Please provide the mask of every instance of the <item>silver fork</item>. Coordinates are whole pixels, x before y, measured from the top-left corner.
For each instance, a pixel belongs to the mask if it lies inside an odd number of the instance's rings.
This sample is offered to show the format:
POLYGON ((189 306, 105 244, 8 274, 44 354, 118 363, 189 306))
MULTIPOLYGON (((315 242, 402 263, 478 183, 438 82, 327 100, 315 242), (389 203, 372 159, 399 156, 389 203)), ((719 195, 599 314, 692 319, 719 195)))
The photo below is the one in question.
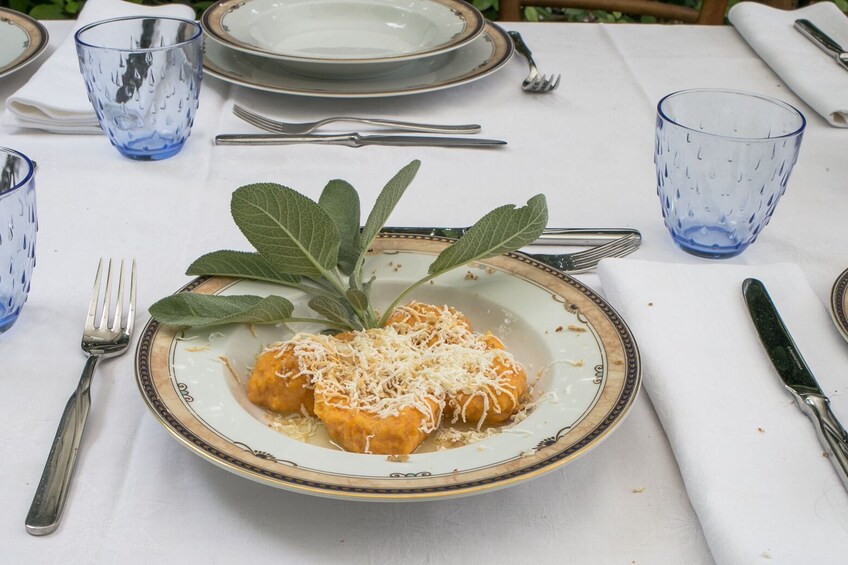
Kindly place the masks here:
POLYGON ((481 130, 481 126, 476 124, 458 125, 444 125, 416 123, 383 119, 353 117, 341 116, 331 117, 313 122, 297 123, 286 123, 266 117, 234 104, 233 113, 238 117, 254 126, 270 132, 296 135, 307 134, 326 124, 337 122, 353 122, 385 127, 398 130, 448 134, 470 134, 477 133, 481 130))
POLYGON ((95 325, 100 293, 103 261, 98 264, 94 288, 85 324, 81 347, 88 357, 77 388, 68 401, 59 424, 42 476, 26 519, 26 529, 30 534, 39 536, 52 533, 58 527, 66 499, 90 405, 90 389, 93 373, 100 359, 119 355, 127 351, 131 338, 135 314, 136 292, 136 263, 132 261, 126 322, 122 322, 125 299, 123 259, 118 272, 118 292, 113 317, 109 318, 113 272, 111 259, 109 262, 99 323, 95 325))
POLYGON ((522 36, 517 31, 509 31, 508 34, 512 39, 515 44, 517 51, 527 59, 530 71, 527 77, 522 83, 522 89, 527 92, 536 93, 550 92, 558 88, 561 79, 561 75, 543 75, 539 72, 532 56, 532 52, 523 40, 522 36))
POLYGON ((613 241, 571 254, 527 254, 538 261, 570 274, 585 272, 591 270, 604 258, 623 257, 635 251, 640 246, 641 236, 637 234, 629 234, 613 241))

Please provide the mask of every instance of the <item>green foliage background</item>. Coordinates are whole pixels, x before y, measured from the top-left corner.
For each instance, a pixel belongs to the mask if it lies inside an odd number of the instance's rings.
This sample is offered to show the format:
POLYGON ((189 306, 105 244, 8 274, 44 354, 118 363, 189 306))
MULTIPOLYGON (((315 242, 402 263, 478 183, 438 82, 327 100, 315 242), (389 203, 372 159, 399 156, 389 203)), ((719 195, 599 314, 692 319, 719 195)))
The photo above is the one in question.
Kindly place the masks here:
MULTIPOLYGON (((633 16, 618 12, 608 12, 596 10, 539 8, 530 6, 523 9, 523 18, 528 21, 618 22, 631 22, 654 23, 656 18, 645 16, 633 16)), ((37 19, 74 19, 81 9, 85 0, 0 0, 0 5, 28 14, 37 19)), ((127 0, 138 4, 155 5, 180 3, 191 6, 199 16, 215 0, 178 0, 174 1, 162 0, 127 0)), ((475 6, 489 19, 497 21, 499 0, 468 0, 475 6)), ((664 2, 697 8, 701 0, 663 0, 664 2)), ((843 12, 848 12, 848 0, 826 0, 834 2, 843 12)), ((811 0, 799 0, 799 5, 811 4, 811 0)), ((730 7, 742 0, 730 0, 730 7)))

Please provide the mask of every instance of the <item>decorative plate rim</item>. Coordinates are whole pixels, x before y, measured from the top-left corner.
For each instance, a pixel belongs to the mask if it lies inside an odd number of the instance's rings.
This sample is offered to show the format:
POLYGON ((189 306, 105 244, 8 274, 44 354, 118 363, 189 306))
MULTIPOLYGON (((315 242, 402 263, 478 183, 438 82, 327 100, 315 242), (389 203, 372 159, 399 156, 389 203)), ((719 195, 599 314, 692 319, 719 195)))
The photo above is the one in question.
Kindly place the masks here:
POLYGON ((445 6, 468 24, 462 32, 451 38, 449 42, 429 49, 401 55, 369 58, 333 58, 297 56, 268 50, 240 40, 230 34, 223 21, 226 15, 254 0, 218 0, 203 12, 199 23, 210 38, 228 47, 257 56, 292 62, 317 64, 349 64, 354 65, 410 61, 449 52, 473 40, 483 33, 486 21, 478 9, 470 3, 463 0, 420 0, 445 6))
POLYGON ((831 315, 839 331, 844 338, 848 341, 848 312, 846 312, 846 305, 848 305, 848 301, 846 301, 846 293, 848 293, 848 268, 838 276, 833 285, 831 292, 831 315))
POLYGON ((45 27, 38 21, 27 15, 5 7, 0 7, 0 20, 15 24, 27 34, 28 41, 19 56, 7 65, 0 67, 0 78, 16 71, 33 61, 42 53, 49 43, 49 35, 45 27))
MULTIPOLYGON (((413 484, 433 477, 411 474, 398 474, 407 486, 395 488, 370 487, 360 483, 375 482, 372 478, 350 478, 342 483, 331 484, 317 480, 307 480, 267 469, 224 452, 196 435, 172 413, 154 386, 151 363, 153 345, 162 327, 152 319, 146 323, 136 348, 136 381, 144 401, 160 423, 182 444, 208 461, 233 473, 275 487, 310 494, 339 498, 381 500, 422 500, 471 495, 506 487, 553 470, 583 454, 599 443, 621 423, 634 402, 641 384, 641 363, 637 345, 627 325, 606 301, 585 285, 563 273, 520 253, 509 253, 499 257, 543 276, 555 278, 554 283, 565 285, 590 304, 609 326, 621 350, 613 352, 623 357, 622 375, 616 389, 618 395, 608 409, 593 407, 569 428, 575 428, 597 409, 599 421, 564 449, 551 449, 560 438, 559 434, 538 451, 551 450, 531 464, 469 480, 460 480, 461 474, 452 480, 432 485, 418 487, 413 484)), ((386 245, 397 244, 385 250, 393 251, 404 245, 414 245, 420 242, 450 242, 447 238, 401 234, 381 234, 378 242, 386 245)), ((188 292, 211 280, 230 280, 220 277, 198 277, 182 287, 178 292, 188 292)), ((245 454, 264 459, 263 453, 239 447, 245 454)), ((604 356, 614 353, 601 343, 604 356)), ((610 384, 605 380, 599 394, 610 384)), ((556 297, 552 287, 543 287, 556 297)), ((411 248, 407 251, 418 252, 411 248)))
MULTIPOLYGON (((514 54, 514 44, 506 32, 498 25, 488 22, 484 27, 484 32, 473 41, 489 40, 493 45, 493 52, 490 58, 479 62, 475 67, 455 76, 448 77, 435 84, 421 86, 413 84, 411 79, 406 81, 406 85, 379 88, 380 80, 363 79, 377 85, 369 90, 358 92, 349 90, 351 84, 364 82, 360 80, 333 80, 302 76, 292 72, 297 78, 313 82, 313 87, 287 87, 278 83, 274 84, 268 81, 257 81, 239 74, 238 71, 228 70, 211 60, 208 55, 208 47, 204 57, 204 73, 227 82, 262 91, 294 95, 333 98, 372 98, 411 95, 437 91, 470 83, 490 75, 504 67, 514 54)), ((440 57, 451 57, 451 53, 440 57)))

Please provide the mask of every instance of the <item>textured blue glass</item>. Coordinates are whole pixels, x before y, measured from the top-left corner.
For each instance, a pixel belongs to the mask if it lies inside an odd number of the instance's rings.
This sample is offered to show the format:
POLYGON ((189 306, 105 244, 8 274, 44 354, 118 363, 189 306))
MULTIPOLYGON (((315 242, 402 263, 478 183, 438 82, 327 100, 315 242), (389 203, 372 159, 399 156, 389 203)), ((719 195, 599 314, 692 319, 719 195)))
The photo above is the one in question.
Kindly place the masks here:
POLYGON ((195 22, 170 18, 135 17, 109 20, 95 23, 80 29, 75 36, 79 63, 88 93, 101 127, 117 150, 129 158, 140 160, 158 160, 173 156, 181 150, 190 133, 197 108, 202 74, 202 39, 200 26, 195 22))
POLYGON ((33 163, 24 155, 16 151, 0 147, 0 334, 9 329, 17 319, 29 293, 32 273, 35 263, 35 246, 37 227, 34 172, 33 163))
POLYGON ((738 255, 754 242, 771 217, 780 198, 785 192, 790 175, 797 160, 806 121, 798 110, 780 101, 760 95, 729 90, 702 89, 676 92, 659 101, 656 128, 655 158, 658 194, 665 223, 677 245, 684 250, 701 257, 722 258, 738 255))

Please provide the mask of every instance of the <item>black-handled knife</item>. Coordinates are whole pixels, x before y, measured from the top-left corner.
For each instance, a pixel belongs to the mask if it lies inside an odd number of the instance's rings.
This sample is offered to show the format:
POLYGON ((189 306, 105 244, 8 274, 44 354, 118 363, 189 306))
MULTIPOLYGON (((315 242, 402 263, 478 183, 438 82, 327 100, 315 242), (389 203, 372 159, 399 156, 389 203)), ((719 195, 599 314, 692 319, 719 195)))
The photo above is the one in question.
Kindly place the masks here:
POLYGON ((826 34, 814 24, 806 19, 797 19, 794 23, 795 28, 823 51, 833 56, 837 62, 848 71, 848 52, 838 43, 826 34))
POLYGON ((830 409, 830 401, 819 386, 788 331, 762 282, 756 279, 749 278, 744 281, 742 287, 745 300, 754 325, 767 354, 786 388, 814 424, 820 441, 828 452, 831 462, 837 471, 844 486, 848 490, 848 433, 838 421, 830 409))

